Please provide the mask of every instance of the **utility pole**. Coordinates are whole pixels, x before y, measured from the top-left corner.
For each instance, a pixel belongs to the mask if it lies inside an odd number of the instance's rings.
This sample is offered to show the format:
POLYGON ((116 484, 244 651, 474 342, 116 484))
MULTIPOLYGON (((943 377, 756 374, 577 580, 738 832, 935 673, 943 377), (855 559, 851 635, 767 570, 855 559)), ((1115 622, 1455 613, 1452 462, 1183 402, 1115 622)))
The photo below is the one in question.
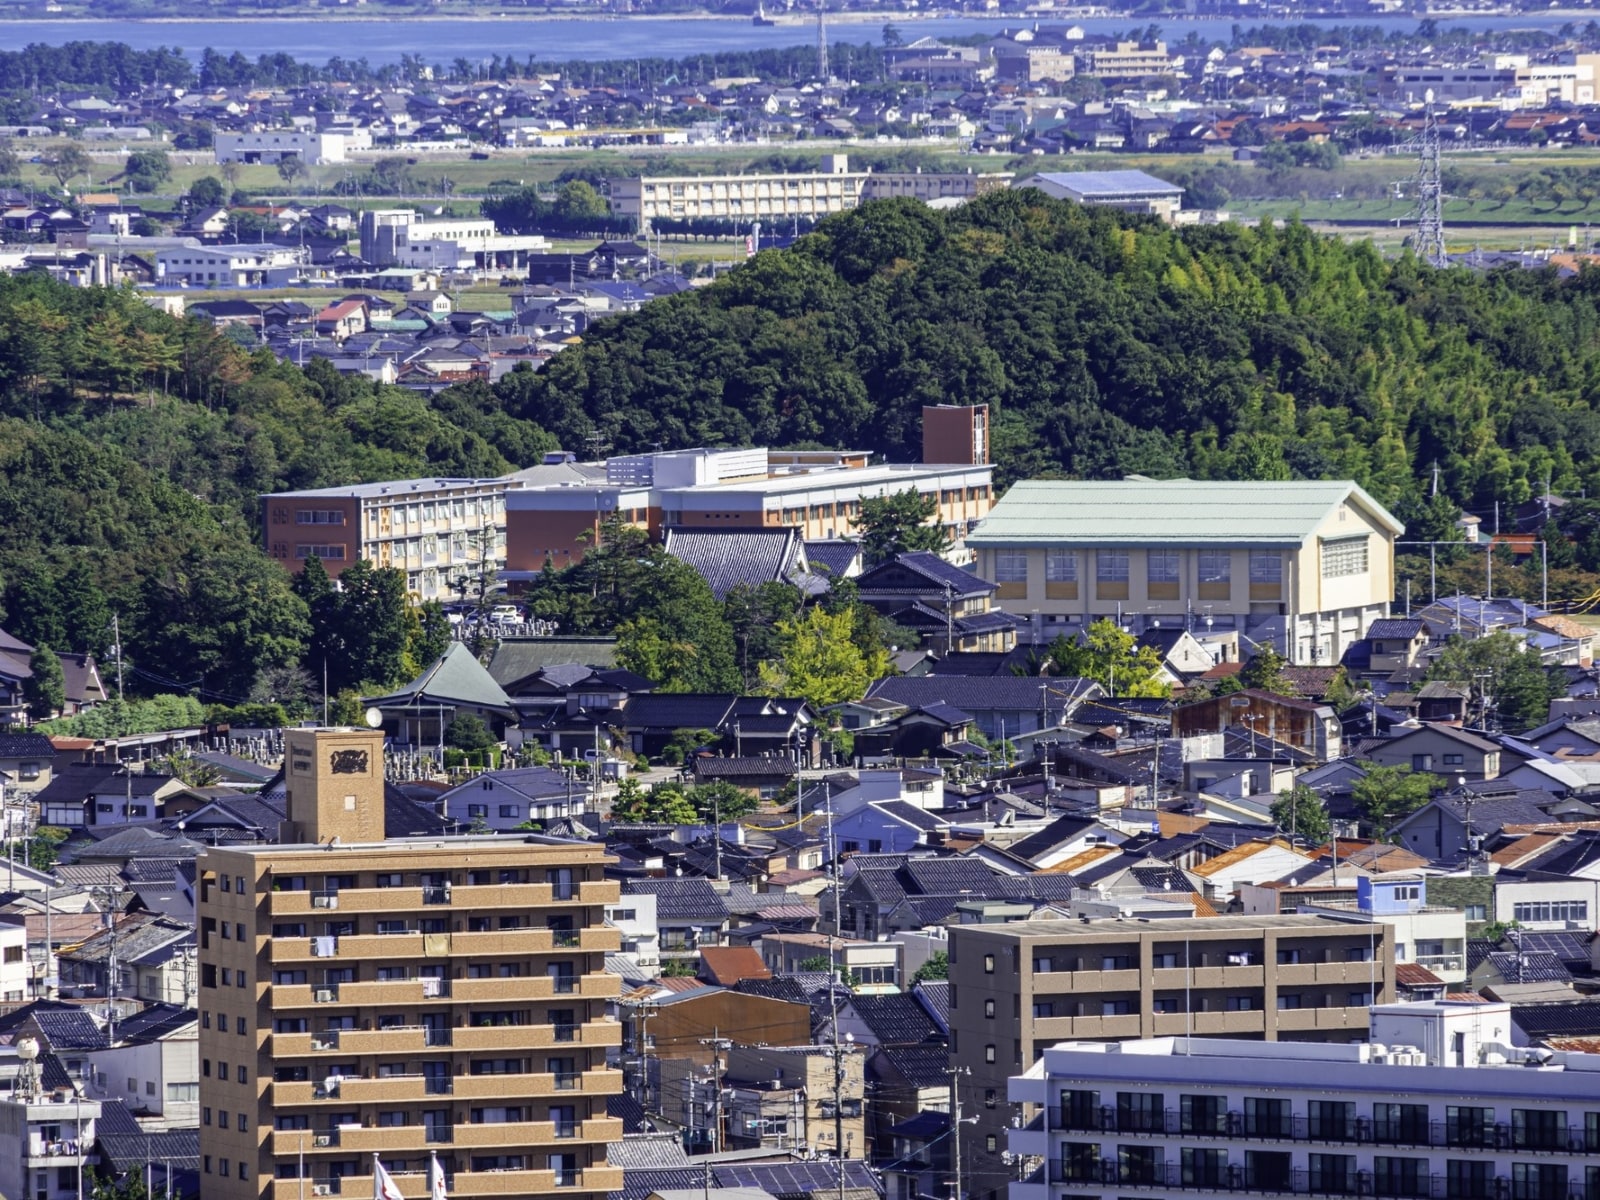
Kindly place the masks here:
POLYGON ((960 1200, 961 1190, 961 1162, 960 1151, 961 1123, 959 1089, 959 1078, 962 1068, 952 1067, 948 1071, 951 1077, 950 1085, 952 1174, 948 1185, 951 1193, 951 1200, 960 1200))
POLYGON ((119 701, 123 700, 124 680, 123 661, 119 618, 118 614, 113 613, 112 620, 113 644, 113 651, 115 656, 118 697, 119 701))

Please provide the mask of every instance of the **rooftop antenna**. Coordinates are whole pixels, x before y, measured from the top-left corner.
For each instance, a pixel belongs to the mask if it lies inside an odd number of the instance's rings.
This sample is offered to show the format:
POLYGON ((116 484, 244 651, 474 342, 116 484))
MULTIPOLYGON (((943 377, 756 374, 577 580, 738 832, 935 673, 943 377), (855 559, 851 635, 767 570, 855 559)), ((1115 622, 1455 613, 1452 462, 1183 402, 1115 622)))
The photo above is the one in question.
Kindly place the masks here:
POLYGON ((1430 265, 1441 268, 1448 265, 1445 249, 1442 209, 1441 148, 1438 120, 1433 108, 1434 92, 1430 88, 1424 93, 1423 126, 1416 142, 1418 160, 1416 173, 1415 250, 1419 257, 1430 265))

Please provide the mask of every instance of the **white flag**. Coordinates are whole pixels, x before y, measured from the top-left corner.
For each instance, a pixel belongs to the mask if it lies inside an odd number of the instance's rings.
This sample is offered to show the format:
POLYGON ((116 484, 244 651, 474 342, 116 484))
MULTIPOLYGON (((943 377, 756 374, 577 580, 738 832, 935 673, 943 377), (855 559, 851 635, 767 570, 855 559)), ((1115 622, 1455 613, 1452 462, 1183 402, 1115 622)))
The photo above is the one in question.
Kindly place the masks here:
POLYGON ((374 1179, 373 1188, 373 1200, 405 1200, 402 1192, 392 1177, 382 1165, 376 1153, 374 1153, 373 1174, 374 1179))
POLYGON ((437 1158, 436 1152, 430 1155, 429 1180, 429 1200, 448 1200, 445 1173, 437 1158))

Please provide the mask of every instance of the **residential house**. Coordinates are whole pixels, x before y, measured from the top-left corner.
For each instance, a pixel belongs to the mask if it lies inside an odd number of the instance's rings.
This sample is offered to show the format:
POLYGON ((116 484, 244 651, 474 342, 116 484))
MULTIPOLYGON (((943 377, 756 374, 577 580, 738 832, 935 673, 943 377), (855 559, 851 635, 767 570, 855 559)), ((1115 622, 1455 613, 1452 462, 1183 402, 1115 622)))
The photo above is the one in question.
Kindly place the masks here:
POLYGON ((443 813, 460 828, 485 829, 503 832, 584 813, 586 809, 587 786, 576 785, 568 773, 544 766, 487 771, 443 793, 440 799, 443 813))
POLYGON ((33 732, 0 734, 0 786, 8 790, 12 796, 27 796, 47 786, 53 777, 57 754, 53 745, 44 734, 33 732))
POLYGON ((1367 631, 1370 659, 1366 674, 1378 679, 1387 679, 1399 672, 1409 672, 1417 669, 1431 641, 1429 624, 1417 617, 1393 617, 1372 622, 1367 631))
POLYGON ((158 1002, 132 1014, 122 1015, 108 1031, 107 1045, 85 1049, 85 1092, 98 1100, 120 1100, 128 1109, 149 1121, 152 1130, 194 1128, 200 1121, 199 1091, 201 1075, 198 1048, 199 1015, 194 1008, 158 1002))
POLYGON ((1536 800, 1554 801, 1548 793, 1512 788, 1499 791, 1480 791, 1459 787, 1440 794, 1395 824, 1389 839, 1434 862, 1456 862, 1477 854, 1481 848, 1492 845, 1507 826, 1532 826, 1548 823, 1549 816, 1536 800))
MULTIPOLYGON (((13 726, 26 724, 28 720, 23 693, 24 683, 33 677, 30 662, 34 647, 0 630, 0 721, 13 726)), ((57 653, 61 663, 66 704, 62 715, 71 715, 105 701, 108 697, 93 656, 86 654, 57 653)))
POLYGON ((1309 701, 1254 689, 1244 690, 1179 706, 1172 713, 1171 730, 1173 737, 1188 738, 1206 734, 1221 734, 1230 729, 1243 729, 1270 742, 1289 747, 1320 763, 1340 757, 1343 749, 1342 730, 1338 717, 1330 707, 1309 701))
POLYGON ((813 932, 801 933, 771 933, 761 938, 759 948, 762 957, 772 974, 781 977, 811 970, 846 971, 854 981, 853 987, 875 991, 896 991, 902 984, 902 947, 899 942, 860 940, 813 932), (820 960, 828 960, 832 966, 820 966, 820 960))
POLYGON ((195 932, 192 926, 155 914, 132 914, 117 920, 103 932, 58 955, 62 991, 83 996, 120 996, 185 1007, 193 1004, 199 992, 199 975, 195 960, 195 932))
POLYGON ((723 1058, 722 1103, 726 1114, 729 1144, 736 1149, 768 1149, 835 1156, 835 1138, 842 1135, 845 1156, 862 1157, 867 1147, 864 1094, 864 1055, 857 1050, 837 1057, 833 1045, 737 1044, 737 1039, 723 1058))
POLYGON ((633 895, 646 895, 655 897, 658 934, 658 947, 663 959, 694 958, 702 946, 718 946, 726 944, 730 916, 720 896, 708 880, 685 878, 680 879, 630 879, 623 882, 623 904, 633 895))
POLYGON ((806 545, 798 530, 792 528, 763 530, 672 527, 666 530, 663 548, 666 553, 688 564, 705 578, 717 600, 722 601, 737 586, 753 588, 768 582, 790 583, 814 595, 826 585, 812 574, 806 555, 806 545))
POLYGON ((315 330, 318 336, 327 337, 342 342, 354 335, 364 332, 368 327, 368 317, 366 307, 359 300, 345 300, 328 306, 315 316, 315 330))
POLYGON ((1383 766, 1404 766, 1415 772, 1437 774, 1452 780, 1484 781, 1496 779, 1500 774, 1502 748, 1498 743, 1458 728, 1443 724, 1427 724, 1421 728, 1408 731, 1366 749, 1362 757, 1383 766))
POLYGON ((1091 680, 1062 677, 1028 677, 1010 676, 972 677, 933 675, 891 677, 874 681, 866 696, 905 705, 909 708, 946 704, 971 717, 974 725, 989 739, 996 740, 1061 725, 1080 703, 1105 694, 1099 684, 1091 680))
POLYGON ((161 802, 187 792, 187 786, 174 777, 137 771, 116 762, 71 762, 58 765, 51 781, 35 795, 40 823, 74 829, 98 826, 122 827, 132 823, 154 823, 159 819, 161 802))
POLYGON ((949 654, 959 652, 1009 652, 1016 643, 1016 620, 1007 613, 991 611, 996 586, 989 581, 953 565, 940 556, 929 552, 909 552, 864 571, 857 579, 860 599, 899 625, 917 630, 926 646, 949 654))

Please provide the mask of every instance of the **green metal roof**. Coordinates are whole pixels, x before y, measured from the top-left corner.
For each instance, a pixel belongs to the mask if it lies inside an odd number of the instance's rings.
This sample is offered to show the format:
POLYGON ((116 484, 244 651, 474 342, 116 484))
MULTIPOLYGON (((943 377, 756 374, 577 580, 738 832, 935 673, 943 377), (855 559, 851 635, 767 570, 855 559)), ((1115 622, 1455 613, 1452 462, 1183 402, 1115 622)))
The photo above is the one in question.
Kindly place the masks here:
POLYGON ((364 703, 384 709, 443 707, 472 707, 515 716, 515 711, 508 696, 463 642, 452 642, 445 652, 416 679, 399 690, 389 695, 364 699, 364 703))
POLYGON ((1229 482, 1135 479, 1116 481, 1023 481, 1014 485, 966 539, 972 547, 1028 546, 1077 546, 1206 545, 1292 548, 1303 545, 1342 503, 1351 502, 1379 526, 1399 536, 1404 527, 1355 483, 1344 481, 1229 482))

